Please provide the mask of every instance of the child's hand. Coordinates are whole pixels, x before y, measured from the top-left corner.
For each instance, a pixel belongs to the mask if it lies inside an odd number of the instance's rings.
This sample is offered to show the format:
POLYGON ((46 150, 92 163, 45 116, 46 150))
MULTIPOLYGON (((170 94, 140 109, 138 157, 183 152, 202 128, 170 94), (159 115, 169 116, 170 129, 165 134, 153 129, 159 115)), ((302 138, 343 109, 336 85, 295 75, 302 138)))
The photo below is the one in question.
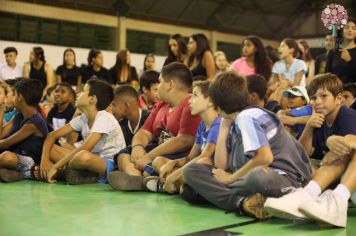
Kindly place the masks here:
POLYGON ((48 183, 54 183, 57 181, 54 179, 58 171, 58 170, 57 168, 53 166, 48 173, 47 178, 48 183))
POLYGON ((165 191, 171 193, 175 193, 177 191, 176 182, 179 178, 175 177, 177 176, 172 174, 168 176, 165 181, 163 187, 165 191))
POLYGON ((46 180, 49 172, 51 169, 53 165, 50 161, 45 161, 47 160, 42 159, 40 165, 40 175, 41 179, 46 180))
POLYGON ((318 128, 322 127, 323 123, 324 123, 325 117, 323 114, 319 113, 313 112, 312 116, 311 116, 306 125, 307 126, 310 128, 318 128))
POLYGON ((345 137, 333 135, 328 138, 326 142, 327 147, 331 150, 330 151, 338 155, 344 156, 350 154, 350 153, 352 149, 348 143, 346 142, 345 137))
POLYGON ((146 156, 143 156, 136 161, 135 162, 135 166, 138 170, 143 171, 146 165, 152 162, 152 160, 145 155, 146 156))
POLYGON ((291 126, 295 125, 295 119, 292 119, 295 117, 291 117, 287 115, 279 115, 279 118, 284 125, 288 125, 291 126))
POLYGON ((220 182, 226 185, 228 185, 232 183, 233 183, 232 175, 230 173, 223 171, 225 170, 219 169, 213 169, 212 172, 215 178, 220 182))
POLYGON ((159 173, 161 181, 164 182, 167 176, 168 175, 170 174, 175 166, 176 162, 173 160, 171 160, 169 161, 161 167, 159 173))
POLYGON ((349 158, 349 156, 344 156, 336 154, 330 151, 326 154, 321 162, 321 166, 339 165, 340 164, 344 163, 345 159, 349 158))
POLYGON ((342 49, 341 52, 341 59, 342 59, 347 62, 351 61, 352 58, 348 50, 346 49, 342 49))

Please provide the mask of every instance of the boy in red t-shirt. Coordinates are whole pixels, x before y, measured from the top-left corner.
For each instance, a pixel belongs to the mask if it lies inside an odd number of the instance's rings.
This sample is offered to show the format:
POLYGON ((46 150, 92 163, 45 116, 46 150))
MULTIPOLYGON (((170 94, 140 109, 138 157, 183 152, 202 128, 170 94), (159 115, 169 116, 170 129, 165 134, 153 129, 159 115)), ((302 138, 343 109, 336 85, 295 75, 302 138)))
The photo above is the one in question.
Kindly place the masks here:
POLYGON ((132 145, 121 151, 116 158, 119 171, 115 171, 110 174, 108 179, 111 186, 116 189, 123 190, 144 190, 143 177, 154 173, 151 164, 154 159, 159 156, 163 156, 170 159, 174 159, 186 156, 193 145, 196 131, 201 120, 199 116, 192 116, 190 112, 189 103, 192 81, 192 76, 190 71, 183 63, 173 63, 163 67, 159 82, 158 93, 161 100, 153 110, 143 126, 135 135, 132 141, 132 145))

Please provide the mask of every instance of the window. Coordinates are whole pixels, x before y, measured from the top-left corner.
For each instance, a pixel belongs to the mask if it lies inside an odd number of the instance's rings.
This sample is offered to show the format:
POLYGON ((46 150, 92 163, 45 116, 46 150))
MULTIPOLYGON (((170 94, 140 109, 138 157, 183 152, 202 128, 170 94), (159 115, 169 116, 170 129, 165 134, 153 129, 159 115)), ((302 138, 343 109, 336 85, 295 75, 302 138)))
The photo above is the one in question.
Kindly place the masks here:
POLYGON ((152 53, 158 55, 163 55, 163 56, 167 55, 168 42, 170 35, 154 33, 132 30, 127 30, 127 47, 131 52, 145 54, 152 53))
POLYGON ((27 42, 49 44, 71 47, 98 48, 104 50, 116 50, 116 28, 87 24, 65 21, 34 17, 1 12, 0 21, 0 39, 3 40, 27 42))

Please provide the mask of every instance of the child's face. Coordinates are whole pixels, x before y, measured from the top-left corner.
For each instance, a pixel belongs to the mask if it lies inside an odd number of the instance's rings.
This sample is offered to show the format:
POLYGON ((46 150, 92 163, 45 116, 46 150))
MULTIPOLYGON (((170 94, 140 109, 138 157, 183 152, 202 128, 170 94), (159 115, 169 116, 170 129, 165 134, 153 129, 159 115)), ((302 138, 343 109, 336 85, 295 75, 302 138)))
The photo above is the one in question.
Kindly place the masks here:
POLYGON ((158 99, 158 87, 159 83, 156 83, 151 85, 150 89, 145 89, 144 87, 143 92, 147 99, 149 103, 155 103, 158 99))
POLYGON ((76 106, 78 108, 88 106, 89 104, 89 98, 90 98, 89 94, 90 86, 87 84, 85 84, 83 90, 79 95, 76 101, 75 107, 76 106))
POLYGON ((68 51, 67 51, 64 56, 64 60, 66 65, 74 65, 75 63, 75 57, 73 53, 74 52, 68 51))
POLYGON ((254 55, 256 52, 256 48, 254 44, 249 40, 245 40, 244 39, 242 52, 243 56, 248 57, 254 55))
POLYGON ((192 95, 189 101, 190 108, 191 112, 191 115, 196 115, 200 114, 208 109, 211 104, 209 100, 209 98, 205 98, 201 91, 202 90, 198 87, 195 87, 194 86, 192 95))
POLYGON ((57 86, 53 93, 54 93, 54 101, 56 104, 60 104, 60 105, 68 103, 72 101, 73 100, 72 95, 70 91, 67 87, 63 86, 57 86))
POLYGON ((10 53, 6 53, 5 56, 6 61, 7 65, 11 66, 15 64, 16 62, 17 54, 14 52, 8 52, 10 53))
POLYGON ((6 98, 5 89, 2 87, 0 87, 0 105, 3 105, 5 102, 6 98))
POLYGON ((6 99, 6 103, 8 107, 13 107, 14 105, 14 97, 15 99, 14 95, 13 88, 9 88, 7 94, 6 99))
POLYGON ((115 96, 113 101, 112 104, 112 113, 117 120, 119 120, 125 117, 126 113, 126 108, 125 103, 122 98, 118 97, 120 96, 115 96))
POLYGON ((221 55, 217 56, 215 61, 217 68, 221 70, 225 70, 227 66, 227 60, 225 56, 224 55, 221 55))
POLYGON ((173 55, 177 56, 178 54, 178 44, 176 40, 174 39, 169 39, 169 47, 173 55))
POLYGON ((93 57, 92 64, 93 65, 95 65, 99 67, 102 67, 104 62, 103 54, 101 53, 99 53, 94 59, 93 57))
POLYGON ((146 65, 147 70, 154 70, 155 64, 155 59, 152 57, 147 57, 145 63, 145 67, 146 65))
POLYGON ((288 97, 288 108, 292 109, 304 106, 306 103, 305 99, 302 98, 304 97, 296 96, 290 94, 288 97))
POLYGON ((191 37, 190 37, 187 45, 188 51, 192 54, 196 52, 197 48, 197 44, 195 40, 191 37))
POLYGON ((53 90, 50 94, 46 96, 47 101, 50 103, 55 103, 55 90, 53 90))
POLYGON ((343 37, 346 39, 351 40, 355 40, 356 36, 356 27, 355 23, 350 21, 350 22, 347 23, 343 29, 343 37))
POLYGON ((340 93, 338 96, 334 97, 332 93, 327 90, 321 88, 319 89, 318 89, 316 93, 310 97, 311 101, 310 103, 313 107, 315 111, 315 112, 323 114, 325 116, 327 116, 335 111, 342 103, 342 97, 340 93))
POLYGON ((355 99, 355 98, 352 94, 351 92, 347 91, 343 91, 343 103, 348 107, 350 107, 354 101, 355 99))
POLYGON ((290 55, 292 55, 293 51, 293 49, 289 48, 287 44, 283 41, 282 41, 278 49, 278 54, 279 52, 280 59, 283 59, 290 55))

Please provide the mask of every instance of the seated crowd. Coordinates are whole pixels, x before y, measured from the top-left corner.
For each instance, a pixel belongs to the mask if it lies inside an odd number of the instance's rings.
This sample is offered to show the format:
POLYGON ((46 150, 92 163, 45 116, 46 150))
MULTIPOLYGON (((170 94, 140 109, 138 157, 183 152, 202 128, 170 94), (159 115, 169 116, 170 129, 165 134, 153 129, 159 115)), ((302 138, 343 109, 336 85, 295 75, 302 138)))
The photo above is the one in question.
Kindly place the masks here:
POLYGON ((109 70, 103 67, 103 56, 101 51, 93 49, 89 52, 88 66, 76 67, 74 49, 64 50, 63 62, 54 73, 50 65, 46 63, 43 48, 33 47, 29 61, 21 71, 16 63, 17 50, 11 46, 4 50, 7 64, 0 67, 0 182, 11 182, 27 179, 49 182, 64 181, 70 184, 107 183, 113 188, 120 191, 148 191, 158 193, 178 194, 186 201, 192 204, 209 203, 223 210, 262 219, 272 216, 289 219, 310 219, 346 228, 348 204, 356 187, 356 113, 355 109, 356 85, 356 22, 350 17, 343 30, 343 50, 329 50, 324 66, 311 60, 309 48, 305 41, 298 42, 289 38, 283 40, 278 49, 279 59, 274 64, 260 38, 251 35, 243 40, 242 57, 229 64, 224 53, 220 51, 213 54, 209 47, 208 39, 202 34, 192 34, 187 44, 180 34, 171 35, 168 45, 168 56, 161 71, 155 71, 155 57, 151 53, 145 57, 144 70, 138 74, 132 65, 128 49, 118 52, 115 65, 109 70))

